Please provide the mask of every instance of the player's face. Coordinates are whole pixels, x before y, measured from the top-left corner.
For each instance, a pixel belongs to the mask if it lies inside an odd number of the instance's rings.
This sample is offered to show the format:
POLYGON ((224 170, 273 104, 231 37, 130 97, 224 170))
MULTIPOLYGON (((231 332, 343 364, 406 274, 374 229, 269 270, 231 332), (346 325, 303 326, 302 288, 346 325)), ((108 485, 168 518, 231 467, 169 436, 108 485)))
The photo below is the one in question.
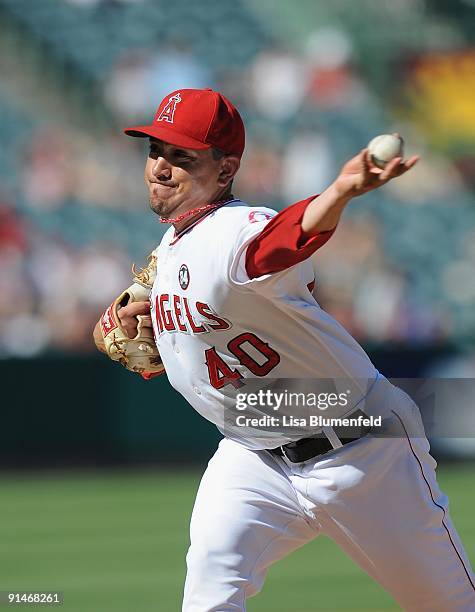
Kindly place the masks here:
POLYGON ((163 217, 174 216, 218 199, 239 166, 239 161, 230 175, 229 158, 214 159, 211 149, 199 150, 181 148, 150 137, 150 148, 145 170, 145 182, 149 191, 150 207, 154 212, 163 217))

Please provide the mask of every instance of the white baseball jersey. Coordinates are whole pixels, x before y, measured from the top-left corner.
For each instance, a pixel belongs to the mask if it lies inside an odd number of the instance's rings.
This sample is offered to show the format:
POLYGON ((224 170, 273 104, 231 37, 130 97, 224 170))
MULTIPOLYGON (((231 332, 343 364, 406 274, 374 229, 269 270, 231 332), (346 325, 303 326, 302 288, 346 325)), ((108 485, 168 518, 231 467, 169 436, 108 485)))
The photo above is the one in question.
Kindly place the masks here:
POLYGON ((151 294, 151 309, 156 341, 170 382, 202 416, 214 423, 228 437, 251 449, 273 448, 293 440, 315 434, 315 428, 286 428, 280 431, 262 429, 258 431, 235 425, 226 420, 226 413, 234 408, 236 389, 247 379, 331 379, 342 382, 351 399, 344 405, 331 408, 331 416, 342 417, 352 412, 360 399, 365 395, 368 381, 374 380, 378 373, 365 352, 346 330, 319 306, 309 288, 315 281, 314 261, 318 254, 281 271, 250 278, 246 269, 246 251, 249 245, 277 213, 265 207, 250 207, 241 201, 235 200, 202 218, 176 238, 174 228, 168 229, 155 252, 157 256, 157 275, 151 294))

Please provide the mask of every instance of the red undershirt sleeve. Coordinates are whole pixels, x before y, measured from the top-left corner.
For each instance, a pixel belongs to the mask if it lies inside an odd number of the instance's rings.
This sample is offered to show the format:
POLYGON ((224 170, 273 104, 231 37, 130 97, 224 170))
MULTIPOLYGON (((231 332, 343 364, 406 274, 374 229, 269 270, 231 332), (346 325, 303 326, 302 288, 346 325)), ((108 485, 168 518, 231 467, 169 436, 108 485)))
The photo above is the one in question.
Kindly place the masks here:
POLYGON ((301 225, 302 218, 307 205, 317 196, 312 196, 286 208, 273 217, 265 227, 248 245, 246 255, 246 271, 250 279, 256 278, 267 274, 279 272, 305 260, 328 241, 336 229, 322 232, 309 238, 304 238, 301 225))

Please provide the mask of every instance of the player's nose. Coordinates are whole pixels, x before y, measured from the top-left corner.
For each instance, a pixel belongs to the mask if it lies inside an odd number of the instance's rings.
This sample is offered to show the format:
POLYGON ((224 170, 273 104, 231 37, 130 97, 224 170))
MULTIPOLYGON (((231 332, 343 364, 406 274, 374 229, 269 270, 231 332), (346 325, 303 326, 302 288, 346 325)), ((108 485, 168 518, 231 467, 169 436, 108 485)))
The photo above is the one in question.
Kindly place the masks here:
POLYGON ((163 157, 157 157, 152 167, 152 173, 154 177, 158 178, 160 177, 171 178, 172 174, 171 166, 167 160, 163 157))

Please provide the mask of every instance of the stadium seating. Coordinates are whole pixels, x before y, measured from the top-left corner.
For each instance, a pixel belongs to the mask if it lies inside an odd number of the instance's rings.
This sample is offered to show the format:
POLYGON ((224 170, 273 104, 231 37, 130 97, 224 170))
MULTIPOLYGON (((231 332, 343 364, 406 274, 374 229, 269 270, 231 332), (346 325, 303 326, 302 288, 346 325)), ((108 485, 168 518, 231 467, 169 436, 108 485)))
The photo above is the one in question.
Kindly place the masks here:
MULTIPOLYGON (((168 4, 164 0, 125 2, 108 0, 82 4, 58 0, 0 0, 0 17, 6 17, 11 29, 28 38, 39 57, 63 74, 66 68, 70 79, 85 79, 91 106, 104 103, 102 85, 124 53, 132 49, 160 49, 162 45, 186 41, 193 55, 213 73, 219 87, 223 69, 237 75, 239 85, 237 91, 248 129, 248 150, 252 152, 259 132, 283 150, 297 129, 321 130, 330 144, 333 158, 338 165, 368 141, 370 136, 385 131, 389 114, 381 103, 368 103, 360 109, 353 105, 331 108, 305 103, 293 116, 279 122, 263 116, 245 89, 253 63, 262 51, 276 46, 264 26, 247 8, 243 1, 226 2, 177 0, 168 4)), ((475 228, 475 213, 468 190, 460 185, 451 192, 452 201, 435 197, 414 203, 390 190, 367 196, 364 206, 356 205, 349 210, 349 217, 376 219, 381 228, 377 247, 387 274, 395 269, 404 279, 404 308, 414 311, 414 321, 424 310, 438 321, 428 336, 407 324, 406 330, 390 339, 401 339, 408 342, 438 341, 440 337, 463 343, 475 332, 475 311, 471 297, 454 296, 447 281, 451 263, 459 259, 467 261, 466 245, 475 228)), ((42 236, 75 252, 78 259, 84 249, 107 242, 121 248, 129 259, 141 260, 157 243, 166 228, 151 219, 147 209, 145 192, 131 203, 127 194, 115 194, 109 202, 84 201, 74 192, 53 205, 33 205, 25 191, 25 162, 31 142, 43 127, 43 117, 37 115, 34 98, 18 108, 11 92, 0 88, 0 190, 6 193, 20 218, 42 236)), ((66 139, 82 137, 79 127, 60 126, 66 139)), ((288 204, 281 193, 263 203, 279 208, 288 204)), ((93 118, 83 129, 89 138, 98 141, 93 118)), ((117 118, 111 110, 108 118, 110 134, 118 133, 117 118)), ((104 145, 104 157, 115 154, 115 144, 104 145)), ((50 95, 61 98, 64 92, 59 85, 50 95)), ((137 169, 142 162, 143 152, 136 149, 137 169)), ((140 173, 131 171, 131 181, 140 183, 140 173)), ((369 89, 368 100, 377 100, 377 92, 369 89)), ((87 154, 83 152, 80 163, 87 163, 87 154)), ((359 329, 362 340, 366 331, 359 329)), ((376 340, 389 339, 384 335, 376 340)))

